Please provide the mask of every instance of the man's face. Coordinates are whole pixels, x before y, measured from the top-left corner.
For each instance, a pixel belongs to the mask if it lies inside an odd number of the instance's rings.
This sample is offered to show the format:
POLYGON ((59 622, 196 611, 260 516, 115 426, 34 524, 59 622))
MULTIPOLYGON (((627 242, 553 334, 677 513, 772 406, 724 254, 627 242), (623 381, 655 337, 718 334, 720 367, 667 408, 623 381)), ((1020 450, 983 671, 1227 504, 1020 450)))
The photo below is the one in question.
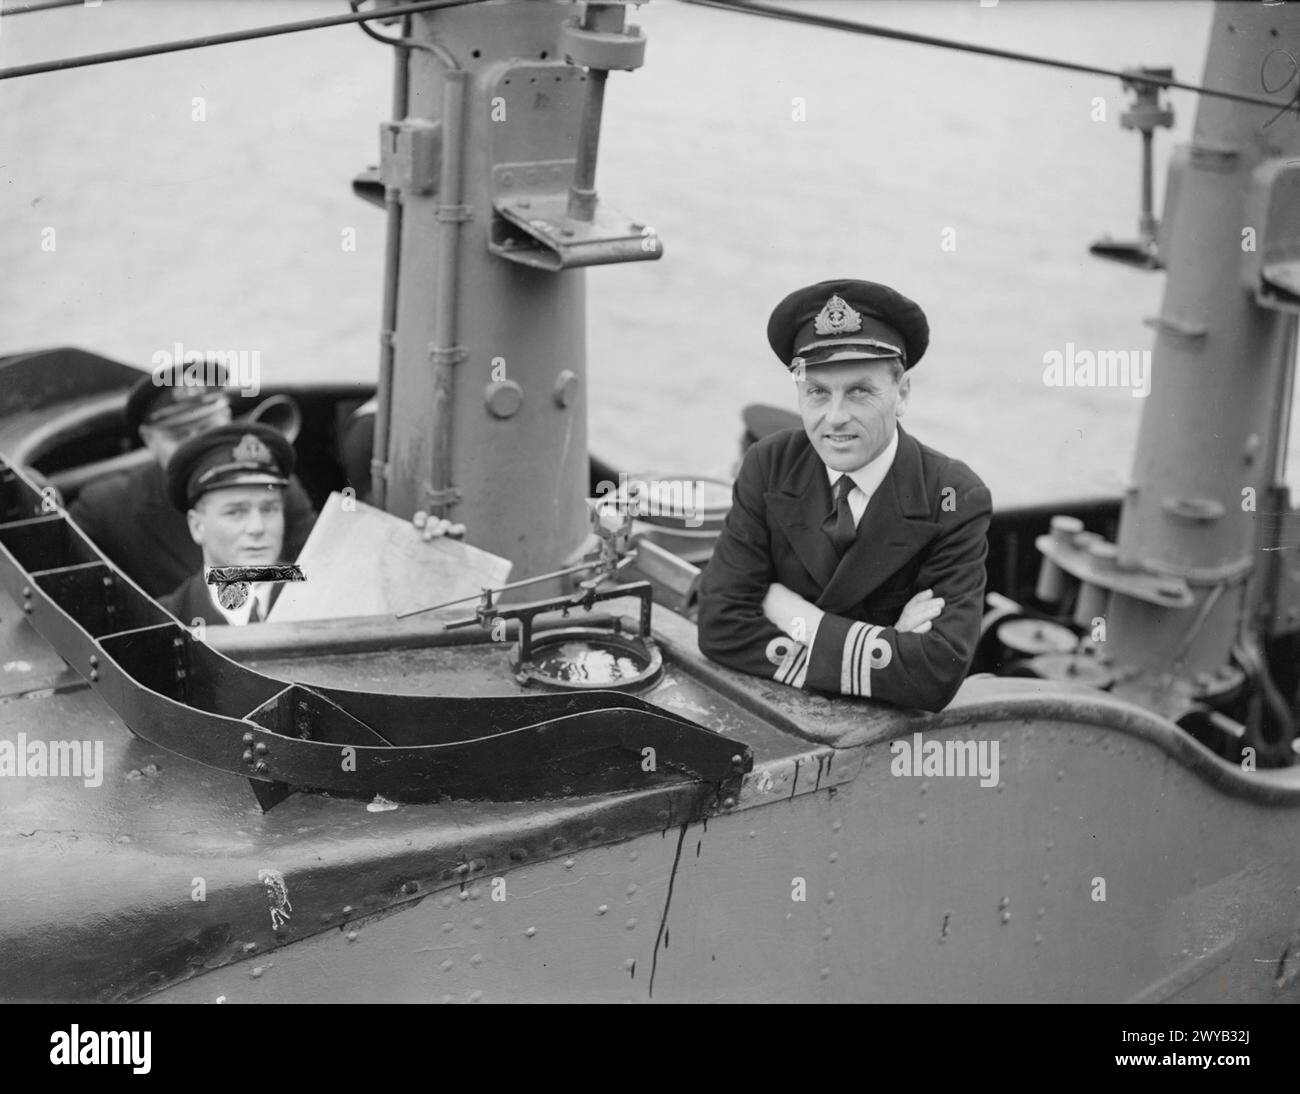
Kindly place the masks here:
POLYGON ((254 565, 269 565, 280 561, 284 533, 283 492, 280 487, 264 486, 234 486, 212 491, 202 496, 187 514, 192 539, 202 547, 205 566, 254 565))
POLYGON ((843 472, 856 471, 882 452, 893 434, 896 420, 904 410, 910 388, 910 378, 905 371, 899 379, 895 379, 895 359, 842 362, 809 367, 797 385, 799 408, 805 430, 817 453, 829 468, 843 472))
POLYGON ((231 411, 228 401, 215 409, 212 414, 185 426, 173 427, 164 427, 152 425, 141 425, 139 431, 142 441, 153 454, 160 467, 164 470, 173 453, 187 440, 231 421, 231 411))

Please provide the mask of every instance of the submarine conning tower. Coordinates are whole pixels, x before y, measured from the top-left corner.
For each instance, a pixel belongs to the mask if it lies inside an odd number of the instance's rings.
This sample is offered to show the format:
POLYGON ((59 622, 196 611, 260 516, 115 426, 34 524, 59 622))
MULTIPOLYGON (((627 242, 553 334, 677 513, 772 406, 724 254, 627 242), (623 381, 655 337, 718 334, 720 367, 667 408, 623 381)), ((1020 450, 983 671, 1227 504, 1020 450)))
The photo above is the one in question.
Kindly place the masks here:
POLYGON ((574 561, 589 530, 584 271, 585 266, 659 258, 663 249, 654 230, 609 208, 596 196, 595 169, 607 73, 641 66, 645 37, 625 20, 625 4, 529 0, 453 7, 406 15, 396 50, 393 119, 381 127, 381 181, 389 220, 372 483, 373 502, 404 519, 421 509, 465 524, 473 544, 514 560, 516 577, 531 577, 574 561))
MULTIPOLYGON (((1200 717, 1231 727, 1220 714, 1237 702, 1242 740, 1274 750, 1273 762, 1292 762, 1288 710, 1260 655, 1264 644, 1294 641, 1300 626, 1300 527, 1283 476, 1295 368, 1297 315, 1300 310, 1300 128, 1293 101, 1281 111, 1235 99, 1201 96, 1192 139, 1171 158, 1159 239, 1159 264, 1168 270, 1132 473, 1123 500, 1117 544, 1107 542, 1070 517, 1058 517, 1038 545, 1043 554, 1039 599, 1073 609, 1075 623, 1090 633, 1117 693, 1177 721, 1200 717)), ((1275 93, 1300 78, 1292 48, 1300 39, 1300 4, 1216 4, 1203 84, 1246 97, 1275 93)))

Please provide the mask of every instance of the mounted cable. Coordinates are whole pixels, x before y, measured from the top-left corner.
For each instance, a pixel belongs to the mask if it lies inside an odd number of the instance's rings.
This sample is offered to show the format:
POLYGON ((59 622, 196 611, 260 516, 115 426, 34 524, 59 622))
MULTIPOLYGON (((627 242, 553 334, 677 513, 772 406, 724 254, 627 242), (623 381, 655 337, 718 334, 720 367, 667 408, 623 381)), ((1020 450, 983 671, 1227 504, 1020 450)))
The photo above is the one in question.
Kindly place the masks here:
POLYGON ((5 6, 0 12, 0 17, 33 13, 61 8, 84 5, 86 0, 31 0, 31 2, 21 7, 15 7, 5 6))
POLYGON ((826 16, 812 14, 745 0, 682 0, 686 3, 876 37, 1077 72, 1114 78, 1133 84, 1147 83, 1250 104, 1278 108, 1282 111, 1294 107, 1300 116, 1300 99, 1284 102, 1209 88, 1154 76, 1147 76, 1133 70, 1124 71, 1066 61, 1015 51, 979 46, 968 43, 826 16))
POLYGON ((484 0, 421 0, 385 9, 380 12, 353 12, 342 15, 275 25, 125 49, 77 56, 0 69, 0 80, 190 50, 330 27, 364 22, 480 3, 484 0))

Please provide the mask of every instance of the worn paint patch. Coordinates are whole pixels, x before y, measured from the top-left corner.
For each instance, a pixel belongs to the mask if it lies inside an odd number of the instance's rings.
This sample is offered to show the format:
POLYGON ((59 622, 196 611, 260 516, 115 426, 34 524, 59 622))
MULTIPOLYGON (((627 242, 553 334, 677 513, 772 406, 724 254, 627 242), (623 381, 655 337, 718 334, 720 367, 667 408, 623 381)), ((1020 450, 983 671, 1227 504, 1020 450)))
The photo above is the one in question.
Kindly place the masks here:
POLYGON ((258 870, 258 879, 264 886, 267 896, 273 930, 278 930, 290 917, 292 906, 289 901, 285 879, 280 871, 268 868, 263 868, 258 870))
POLYGON ((1232 958, 1240 940, 1269 898, 1285 900, 1285 890, 1267 870, 1253 863, 1171 900, 1155 940, 1157 952, 1173 962, 1168 972, 1130 997, 1130 1001, 1153 1002, 1174 997, 1232 958))

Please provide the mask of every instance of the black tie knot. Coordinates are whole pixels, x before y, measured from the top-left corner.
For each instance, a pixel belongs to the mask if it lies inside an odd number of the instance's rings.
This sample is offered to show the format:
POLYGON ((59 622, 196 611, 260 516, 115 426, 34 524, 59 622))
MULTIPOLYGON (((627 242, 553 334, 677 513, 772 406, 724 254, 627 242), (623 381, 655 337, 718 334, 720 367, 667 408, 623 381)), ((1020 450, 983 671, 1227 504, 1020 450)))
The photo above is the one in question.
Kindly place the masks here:
POLYGON ((822 530, 829 537, 838 556, 842 557, 856 537, 856 525, 849 502, 849 496, 855 485, 851 477, 844 473, 835 483, 835 508, 822 524, 822 530))

